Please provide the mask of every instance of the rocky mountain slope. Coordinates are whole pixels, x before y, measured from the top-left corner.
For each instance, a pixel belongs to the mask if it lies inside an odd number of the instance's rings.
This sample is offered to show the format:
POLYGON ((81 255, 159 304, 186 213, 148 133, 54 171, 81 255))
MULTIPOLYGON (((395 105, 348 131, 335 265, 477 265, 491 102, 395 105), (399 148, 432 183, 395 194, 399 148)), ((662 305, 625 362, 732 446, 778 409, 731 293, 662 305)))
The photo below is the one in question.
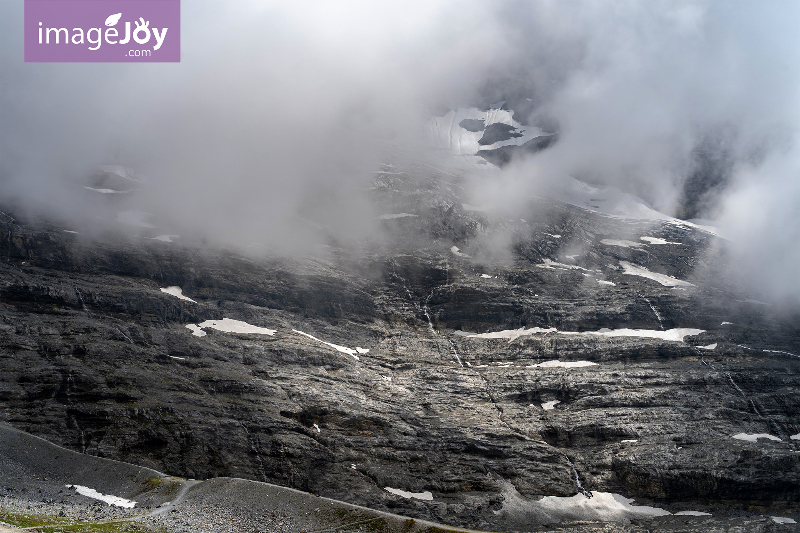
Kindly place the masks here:
MULTIPOLYGON (((658 521, 657 516, 687 511, 712 513, 713 517, 681 517, 732 528, 761 515, 798 518, 800 493, 800 333, 798 315, 757 301, 728 282, 724 240, 699 227, 674 221, 625 218, 547 198, 531 198, 515 217, 462 204, 463 177, 408 163, 383 168, 369 194, 384 213, 385 242, 357 247, 331 244, 314 258, 263 258, 180 239, 153 240, 157 230, 110 228, 102 238, 88 240, 51 221, 24 217, 6 205, 0 223, 0 420, 73 450, 126 461, 191 479, 230 476, 268 482, 376 509, 447 524, 480 529, 524 530, 570 520, 658 521)), ((785 526, 766 520, 759 530, 785 526)))

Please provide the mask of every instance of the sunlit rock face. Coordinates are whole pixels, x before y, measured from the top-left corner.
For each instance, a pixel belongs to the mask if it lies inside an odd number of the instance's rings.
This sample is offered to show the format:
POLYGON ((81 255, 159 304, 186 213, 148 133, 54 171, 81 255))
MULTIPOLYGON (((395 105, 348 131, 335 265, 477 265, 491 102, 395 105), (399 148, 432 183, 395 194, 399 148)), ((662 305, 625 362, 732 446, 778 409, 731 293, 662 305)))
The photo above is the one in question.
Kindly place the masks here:
POLYGON ((687 510, 727 516, 735 510, 770 509, 778 516, 800 499, 800 399, 800 338, 797 318, 735 288, 726 277, 725 242, 711 231, 658 214, 629 195, 571 182, 555 195, 527 200, 516 212, 467 203, 461 174, 397 162, 380 168, 369 193, 383 231, 382 242, 345 246, 333 241, 315 257, 256 257, 182 236, 177 239, 169 227, 118 226, 103 237, 87 241, 53 221, 0 217, 0 416, 6 422, 80 452, 123 460, 191 478, 228 476, 267 481, 379 509, 468 527, 515 530, 568 520, 664 520, 667 514, 687 510))

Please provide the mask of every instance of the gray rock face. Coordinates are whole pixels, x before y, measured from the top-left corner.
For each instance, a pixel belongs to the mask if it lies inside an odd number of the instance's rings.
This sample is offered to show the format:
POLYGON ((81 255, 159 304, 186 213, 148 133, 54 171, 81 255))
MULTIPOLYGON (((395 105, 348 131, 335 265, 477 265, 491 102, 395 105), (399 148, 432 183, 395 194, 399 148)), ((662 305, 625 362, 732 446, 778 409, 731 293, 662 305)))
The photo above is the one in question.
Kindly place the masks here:
POLYGON ((166 243, 120 235, 87 243, 46 221, 0 221, 0 417, 8 423, 76 451, 121 460, 192 478, 227 476, 266 481, 365 506, 454 525, 510 530, 537 527, 507 505, 511 488, 524 503, 581 493, 616 493, 670 511, 708 511, 730 520, 762 513, 796 516, 800 490, 800 431, 800 335, 797 318, 753 302, 726 281, 724 242, 700 230, 670 223, 611 218, 550 200, 532 200, 521 218, 462 209, 458 180, 442 175, 390 173, 377 175, 373 200, 388 212, 419 215, 385 220, 386 244, 358 250, 333 247, 326 257, 257 259, 192 243, 166 243), (274 335, 226 332, 206 327, 201 338, 185 326, 227 318, 276 331, 274 335), (660 275, 668 284, 626 272, 626 264, 660 275), (489 245, 501 233, 510 243, 510 252, 496 253, 489 245), (600 328, 647 330, 635 336, 604 335, 600 328), (483 338, 469 335, 522 329, 522 334, 483 338), (177 285, 193 303, 158 290, 177 285), (777 439, 740 440, 736 434, 769 434, 777 439), (660 238, 674 244, 649 244, 639 236, 660 238), (674 328, 704 330, 680 338, 674 328), (404 497, 386 487, 429 497, 404 497), (673 286, 665 276, 692 283, 673 286))

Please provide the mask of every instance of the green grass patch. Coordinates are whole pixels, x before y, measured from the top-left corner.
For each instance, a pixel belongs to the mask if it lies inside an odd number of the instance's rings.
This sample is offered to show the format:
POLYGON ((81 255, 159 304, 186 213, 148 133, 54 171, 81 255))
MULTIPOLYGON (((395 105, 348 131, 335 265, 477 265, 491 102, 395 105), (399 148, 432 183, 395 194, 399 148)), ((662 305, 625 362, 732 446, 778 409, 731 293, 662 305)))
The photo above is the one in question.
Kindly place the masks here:
POLYGON ((42 515, 19 513, 14 513, 0 510, 0 521, 4 522, 11 525, 22 528, 45 525, 52 525, 67 524, 71 522, 70 520, 59 517, 53 517, 42 515))
POLYGON ((152 527, 138 522, 126 521, 103 520, 95 521, 76 521, 62 517, 9 512, 0 510, 0 521, 21 528, 36 528, 32 530, 43 533, 79 533, 83 532, 88 533, 169 533, 165 529, 152 527))
POLYGON ((155 490, 163 484, 165 480, 160 477, 152 476, 147 479, 144 484, 147 490, 155 490))

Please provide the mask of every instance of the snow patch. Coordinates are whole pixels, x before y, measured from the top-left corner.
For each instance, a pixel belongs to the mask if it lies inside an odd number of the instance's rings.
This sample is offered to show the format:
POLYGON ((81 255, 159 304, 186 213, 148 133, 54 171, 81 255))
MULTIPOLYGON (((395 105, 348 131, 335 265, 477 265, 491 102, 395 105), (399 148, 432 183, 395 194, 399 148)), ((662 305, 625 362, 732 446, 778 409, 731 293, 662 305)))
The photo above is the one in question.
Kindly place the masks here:
POLYGON ((671 244, 675 245, 679 245, 682 243, 666 241, 665 239, 661 238, 645 236, 639 238, 650 243, 650 244, 657 245, 671 244))
POLYGON ((661 220, 680 224, 684 222, 657 211, 647 206, 644 200, 614 187, 604 188, 595 187, 570 176, 564 176, 554 182, 554 186, 544 193, 545 196, 594 212, 615 218, 647 220, 661 220))
POLYGON ((599 279, 598 278, 597 283, 604 285, 612 286, 616 286, 617 285, 613 282, 605 280, 601 280, 599 279))
POLYGON ((462 253, 458 247, 454 246, 452 246, 450 250, 454 255, 461 257, 470 257, 469 255, 462 253))
POLYGON ((791 441, 792 440, 800 440, 800 433, 793 435, 790 436, 791 441))
POLYGON ((553 400, 551 401, 545 402, 541 404, 542 409, 545 410, 550 410, 554 409, 555 405, 556 405, 562 402, 557 400, 553 400))
POLYGON ((732 325, 732 323, 731 322, 727 322, 725 321, 720 324, 721 325, 732 325))
POLYGON ((254 326, 245 322, 227 318, 223 318, 222 320, 206 320, 198 325, 199 328, 209 328, 228 333, 263 334, 272 336, 275 334, 276 330, 254 326))
POLYGON ((355 349, 357 353, 361 354, 365 354, 369 352, 371 350, 360 347, 357 346, 355 349))
POLYGON ((77 231, 67 230, 63 230, 64 232, 74 234, 78 234, 78 232, 77 231))
POLYGON ((590 332, 560 332, 561 334, 570 335, 590 335, 612 337, 635 337, 652 338, 672 341, 683 342, 685 336, 691 336, 698 335, 706 330, 687 328, 675 328, 665 331, 655 330, 633 329, 624 328, 612 330, 605 328, 599 330, 590 332))
POLYGON ((482 110, 475 108, 461 108, 450 111, 442 117, 432 117, 427 126, 427 132, 432 143, 435 147, 448 150, 454 155, 476 155, 479 150, 492 150, 503 146, 514 145, 521 145, 536 137, 551 135, 536 127, 524 126, 512 119, 513 112, 501 109, 482 110), (497 142, 490 145, 480 145, 479 142, 484 134, 484 128, 477 131, 470 131, 460 126, 461 122, 466 119, 483 121, 485 127, 495 123, 502 123, 513 127, 520 136, 497 142))
POLYGON ((503 489, 504 500, 502 509, 496 513, 520 518, 524 517, 529 521, 545 524, 581 520, 627 522, 633 519, 647 519, 660 516, 670 515, 671 513, 663 509, 655 507, 632 505, 634 500, 615 493, 593 491, 591 499, 581 493, 568 497, 546 496, 538 500, 528 500, 521 496, 510 483, 503 482, 503 489))
POLYGON ((352 356, 355 360, 359 360, 359 358, 356 354, 356 350, 342 346, 326 342, 319 339, 311 335, 298 330, 293 329, 292 331, 312 339, 316 341, 326 345, 338 351, 352 356))
POLYGON ((159 235, 159 236, 152 238, 152 240, 156 240, 169 243, 175 242, 171 239, 175 238, 179 238, 181 236, 177 235, 159 235))
POLYGON ((554 368, 558 367, 565 368, 576 368, 592 366, 597 366, 597 363, 592 362, 588 361, 565 361, 554 360, 528 366, 528 368, 533 368, 537 367, 542 368, 554 368))
POLYGON ((587 272, 591 272, 591 270, 575 265, 570 265, 557 262, 553 261, 549 259, 545 258, 542 263, 534 265, 541 268, 552 269, 578 270, 582 270, 587 272))
POLYGON ((184 326, 192 331, 192 335, 200 337, 203 337, 207 335, 207 333, 201 329, 198 325, 194 324, 186 324, 188 325, 184 326))
POLYGON ((313 424, 313 427, 319 434, 321 431, 317 424, 315 424, 317 423, 313 424))
POLYGON ((602 328, 596 331, 578 332, 570 332, 560 331, 555 328, 543 328, 535 327, 530 329, 521 328, 514 330, 505 330, 480 334, 465 334, 465 332, 455 333, 471 338, 495 339, 506 338, 512 341, 522 336, 544 333, 558 333, 564 335, 588 335, 610 337, 640 337, 682 342, 686 336, 693 336, 704 332, 705 330, 690 328, 674 328, 666 331, 656 330, 634 329, 625 328, 612 330, 607 328, 602 328))
POLYGON ((182 300, 189 301, 194 303, 198 303, 190 298, 182 294, 182 289, 177 286, 170 286, 165 288, 160 288, 160 291, 165 293, 176 297, 182 300))
POLYGON ((185 360, 185 358, 184 357, 172 356, 171 355, 167 357, 177 360, 185 360))
POLYGON ((716 343, 712 343, 714 344, 711 344, 703 346, 697 346, 697 348, 707 350, 715 350, 718 344, 716 343))
POLYGON ((620 441, 622 443, 634 443, 638 442, 638 439, 625 439, 620 441))
POLYGON ((493 339, 499 339, 504 338, 512 341, 519 337, 541 333, 557 332, 557 328, 541 328, 537 327, 526 329, 524 327, 514 330, 505 330, 480 334, 470 334, 466 332, 456 332, 456 333, 470 338, 493 339))
POLYGON ((637 265, 634 265, 625 261, 621 261, 620 264, 623 268, 625 274, 640 276, 656 281, 664 286, 679 287, 694 287, 693 284, 670 276, 658 273, 652 272, 645 268, 637 265))
POLYGON ((794 519, 786 517, 772 516, 769 517, 776 523, 783 524, 795 524, 797 523, 794 519))
POLYGON ((484 274, 479 275, 483 278, 487 279, 491 279, 492 277, 491 275, 485 274, 484 274))
POLYGON ((713 514, 704 512, 696 511, 680 511, 675 513, 676 516, 713 516, 711 515, 713 514))
POLYGON ((780 442, 783 440, 773 435, 767 434, 756 434, 738 433, 740 434, 733 435, 732 438, 745 441, 752 442, 757 442, 758 439, 762 438, 780 442))
POLYGON ((385 490, 391 493, 402 497, 408 499, 412 498, 422 500, 429 501, 433 501, 433 496, 431 492, 427 491, 420 493, 416 493, 404 491, 403 490, 389 487, 384 487, 385 490))
POLYGON ((137 502, 116 496, 110 495, 105 495, 91 488, 78 485, 66 485, 67 488, 73 488, 80 494, 87 497, 103 501, 109 505, 126 508, 133 508, 137 502))

